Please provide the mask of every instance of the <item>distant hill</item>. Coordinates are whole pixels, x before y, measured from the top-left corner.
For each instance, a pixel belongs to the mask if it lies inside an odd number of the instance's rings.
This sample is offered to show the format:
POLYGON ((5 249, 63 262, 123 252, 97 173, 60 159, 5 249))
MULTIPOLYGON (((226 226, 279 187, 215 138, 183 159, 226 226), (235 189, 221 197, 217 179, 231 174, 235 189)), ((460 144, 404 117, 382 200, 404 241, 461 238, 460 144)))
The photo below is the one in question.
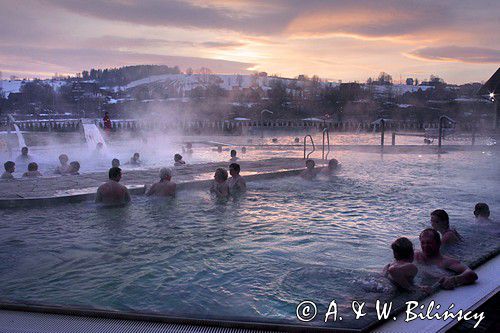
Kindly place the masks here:
POLYGON ((84 80, 93 80, 104 86, 119 86, 126 85, 131 82, 155 75, 174 74, 180 74, 180 70, 177 66, 171 67, 164 65, 136 65, 134 66, 127 66, 118 68, 106 69, 90 69, 90 71, 84 71, 80 74, 84 80))

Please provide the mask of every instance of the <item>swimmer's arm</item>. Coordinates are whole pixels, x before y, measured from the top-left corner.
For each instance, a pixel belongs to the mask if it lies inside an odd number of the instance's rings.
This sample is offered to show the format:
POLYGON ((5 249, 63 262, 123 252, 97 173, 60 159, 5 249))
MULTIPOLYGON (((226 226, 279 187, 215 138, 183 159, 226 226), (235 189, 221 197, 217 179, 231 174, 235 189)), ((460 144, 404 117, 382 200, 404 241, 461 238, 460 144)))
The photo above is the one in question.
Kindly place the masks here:
POLYGON ((402 288, 409 291, 414 291, 415 287, 412 282, 414 277, 417 273, 417 269, 415 265, 410 265, 412 266, 408 266, 396 268, 388 268, 388 272, 392 280, 402 288))
POLYGON ((478 278, 477 274, 472 270, 468 267, 464 265, 460 262, 459 261, 454 259, 450 259, 450 262, 447 268, 459 274, 454 277, 455 281, 455 286, 465 285, 474 283, 478 278))
POLYGON ((102 201, 102 194, 100 189, 98 188, 96 195, 95 202, 97 203, 101 203, 102 201))
POLYGON ((245 191, 246 189, 246 182, 242 177, 239 182, 239 188, 241 191, 245 191))
POLYGON ((439 282, 443 289, 453 289, 458 286, 470 284, 474 283, 478 278, 477 274, 468 267, 463 264, 457 260, 451 258, 447 258, 446 266, 445 268, 459 274, 451 277, 443 277, 439 282))
POLYGON ((146 189, 146 195, 149 196, 155 193, 156 186, 155 188, 155 185, 157 184, 153 184, 149 189, 146 189))
POLYGON ((126 203, 129 203, 131 201, 131 197, 129 192, 127 188, 125 191, 126 191, 125 194, 125 198, 124 198, 126 203))

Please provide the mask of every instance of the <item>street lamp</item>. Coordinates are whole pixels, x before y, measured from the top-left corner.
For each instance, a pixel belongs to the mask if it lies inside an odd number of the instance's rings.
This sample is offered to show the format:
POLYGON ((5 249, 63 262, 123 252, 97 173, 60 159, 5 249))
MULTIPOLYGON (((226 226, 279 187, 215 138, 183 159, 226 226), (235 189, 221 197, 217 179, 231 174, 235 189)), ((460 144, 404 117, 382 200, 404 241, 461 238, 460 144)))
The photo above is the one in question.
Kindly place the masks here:
POLYGON ((261 118, 260 116, 261 124, 261 138, 265 137, 263 135, 264 128, 263 130, 263 114, 266 112, 272 114, 273 114, 273 112, 269 110, 265 109, 264 108, 261 112, 261 118))

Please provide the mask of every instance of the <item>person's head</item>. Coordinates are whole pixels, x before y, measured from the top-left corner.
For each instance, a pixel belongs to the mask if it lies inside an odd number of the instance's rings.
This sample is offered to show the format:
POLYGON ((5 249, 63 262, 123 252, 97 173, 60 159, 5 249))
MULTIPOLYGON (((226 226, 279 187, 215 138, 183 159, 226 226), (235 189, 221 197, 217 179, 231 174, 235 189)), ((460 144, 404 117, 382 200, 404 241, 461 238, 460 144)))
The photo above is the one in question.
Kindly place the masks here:
POLYGON ((439 230, 448 230, 449 228, 449 217, 446 211, 441 209, 438 209, 431 212, 431 224, 434 229, 439 230))
POLYGON ((28 154, 28 147, 22 147, 21 152, 21 153, 23 156, 27 156, 28 154))
POLYGON ((97 143, 96 147, 98 150, 102 150, 103 146, 104 146, 102 142, 98 142, 100 143, 97 143))
POLYGON ((441 239, 439 233, 435 229, 431 228, 427 228, 421 232, 419 238, 422 251, 424 255, 432 257, 439 254, 441 243, 441 239))
POLYGON ((175 154, 174 157, 174 161, 177 162, 181 161, 183 157, 179 154, 175 154))
POLYGON ((109 178, 110 180, 119 181, 120 181, 122 175, 121 170, 119 167, 113 167, 109 169, 109 174, 108 172, 109 178))
POLYGON ((77 161, 73 161, 71 162, 70 163, 70 171, 71 173, 75 173, 79 172, 80 168, 80 163, 77 161))
POLYGON ((393 251, 394 258, 397 260, 402 260, 410 262, 413 262, 414 256, 414 250, 412 242, 407 238, 405 237, 401 237, 397 239, 391 244, 391 247, 393 251))
POLYGON ((160 181, 161 180, 165 180, 170 181, 171 177, 172 177, 172 173, 171 169, 167 168, 161 168, 159 172, 160 181))
POLYGON ((15 163, 12 161, 8 161, 4 163, 4 167, 6 172, 13 173, 15 170, 15 163))
POLYGON ((231 163, 229 166, 229 171, 230 175, 234 177, 234 176, 239 175, 240 171, 240 165, 236 163, 231 163))
POLYGON ((236 149, 235 151, 234 149, 230 151, 230 155, 233 159, 234 156, 235 158, 237 154, 236 149))
POLYGON ((247 151, 247 148, 246 147, 242 147, 241 150, 241 151, 244 155, 247 151))
POLYGON ((219 153, 222 152, 222 145, 218 145, 217 148, 217 150, 219 153))
POLYGON ((309 159, 307 160, 306 160, 305 164, 307 169, 313 169, 315 167, 315 163, 314 160, 309 159))
POLYGON ((214 178, 217 182, 221 183, 225 182, 228 178, 228 172, 223 168, 217 168, 214 175, 214 178))
POLYGON ((109 116, 109 113, 107 112, 105 112, 105 116, 109 116))
POLYGON ((477 217, 489 218, 490 214, 490 210, 488 205, 485 203, 478 203, 475 205, 474 214, 477 217))
POLYGON ((192 143, 188 142, 186 145, 187 150, 188 149, 191 149, 192 147, 192 143))
POLYGON ((65 165, 67 164, 69 159, 67 155, 66 154, 63 154, 59 155, 59 160, 61 164, 61 165, 65 165))
POLYGON ((112 167, 119 167, 120 165, 120 161, 118 159, 114 158, 111 163, 112 165, 112 167))
POLYGON ((38 170, 38 166, 37 163, 33 162, 32 162, 28 164, 28 171, 36 171, 38 170))
POLYGON ((133 159, 134 160, 136 161, 139 160, 140 156, 140 154, 136 152, 135 154, 134 152, 133 159))
POLYGON ((331 171, 336 170, 338 166, 338 161, 335 159, 331 159, 328 163, 328 169, 331 171))

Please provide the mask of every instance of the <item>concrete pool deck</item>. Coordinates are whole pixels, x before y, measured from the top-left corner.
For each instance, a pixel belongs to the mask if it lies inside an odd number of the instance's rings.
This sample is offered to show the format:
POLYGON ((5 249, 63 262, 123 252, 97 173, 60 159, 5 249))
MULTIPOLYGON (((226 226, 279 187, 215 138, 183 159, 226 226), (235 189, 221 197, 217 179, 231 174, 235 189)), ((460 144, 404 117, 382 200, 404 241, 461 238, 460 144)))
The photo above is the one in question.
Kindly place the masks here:
MULTIPOLYGON (((28 206, 32 204, 51 204, 57 202, 72 202, 92 199, 98 186, 108 180, 107 172, 94 172, 73 176, 69 175, 61 176, 49 176, 38 178, 6 180, 0 182, 0 208, 28 206)), ((242 169, 241 174, 248 180, 264 179, 272 176, 297 174, 304 169, 304 160, 300 158, 272 158, 272 159, 253 161, 238 161, 242 169)), ((227 169, 230 162, 222 162, 186 165, 181 167, 174 167, 172 180, 176 182, 179 190, 186 188, 208 188, 210 182, 213 178, 213 174, 216 168, 222 167, 227 169)), ((142 170, 124 170, 121 182, 131 190, 132 194, 144 194, 144 185, 150 185, 158 180, 158 168, 142 170)), ((317 161, 317 166, 321 165, 322 161, 317 161)))

